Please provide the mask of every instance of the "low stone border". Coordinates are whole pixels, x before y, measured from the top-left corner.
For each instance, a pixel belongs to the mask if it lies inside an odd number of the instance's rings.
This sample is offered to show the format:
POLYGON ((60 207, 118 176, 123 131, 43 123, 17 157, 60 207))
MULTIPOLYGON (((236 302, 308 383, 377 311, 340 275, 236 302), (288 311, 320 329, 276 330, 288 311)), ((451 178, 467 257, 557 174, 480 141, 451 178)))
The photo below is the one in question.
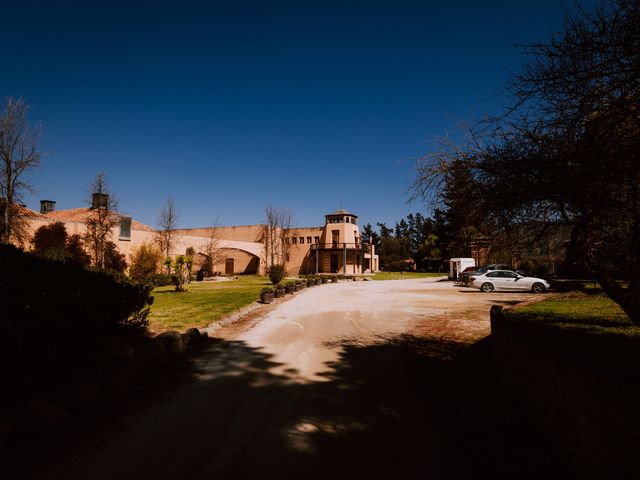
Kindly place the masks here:
POLYGON ((123 399, 158 375, 166 365, 183 357, 186 352, 202 345, 208 334, 195 328, 190 328, 184 334, 174 331, 164 332, 134 348, 125 341, 113 335, 105 335, 98 340, 97 345, 101 354, 113 364, 115 373, 98 383, 85 381, 68 388, 51 391, 44 391, 20 405, 0 422, 0 448, 4 448, 15 440, 28 440, 34 435, 53 434, 64 430, 76 417, 80 417, 104 403, 123 399))
POLYGON ((267 304, 262 304, 257 301, 249 305, 240 309, 233 313, 221 318, 221 319, 210 324, 206 327, 200 330, 200 332, 210 335, 221 328, 231 325, 241 320, 245 316, 250 313, 260 308, 267 304))

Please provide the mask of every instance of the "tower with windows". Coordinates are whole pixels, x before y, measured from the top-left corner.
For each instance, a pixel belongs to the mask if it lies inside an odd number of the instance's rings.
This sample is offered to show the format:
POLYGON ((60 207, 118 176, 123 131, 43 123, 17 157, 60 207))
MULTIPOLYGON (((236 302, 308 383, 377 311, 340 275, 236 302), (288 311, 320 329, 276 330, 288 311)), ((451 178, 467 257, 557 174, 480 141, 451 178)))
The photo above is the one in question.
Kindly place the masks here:
POLYGON ((343 209, 339 209, 332 213, 325 215, 325 225, 319 243, 313 245, 312 251, 316 273, 357 274, 377 270, 377 256, 372 245, 363 243, 358 227, 357 216, 343 209))

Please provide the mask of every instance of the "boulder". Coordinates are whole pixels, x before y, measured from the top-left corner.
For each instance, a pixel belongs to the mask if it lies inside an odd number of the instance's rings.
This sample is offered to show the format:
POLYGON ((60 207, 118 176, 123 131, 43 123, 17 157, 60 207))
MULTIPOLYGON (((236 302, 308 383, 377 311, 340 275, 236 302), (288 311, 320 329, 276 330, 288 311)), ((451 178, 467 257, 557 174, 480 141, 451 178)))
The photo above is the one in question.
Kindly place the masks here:
POLYGON ((167 361, 167 354, 163 343, 156 339, 155 340, 145 343, 136 349, 136 358, 152 365, 164 365, 167 361))
POLYGON ((129 390, 129 383, 125 375, 121 373, 115 375, 103 383, 102 387, 105 397, 112 399, 120 398, 126 395, 129 390))
POLYGON ((200 331, 196 328, 189 328, 182 336, 185 345, 192 345, 190 346, 197 345, 201 340, 201 336, 200 331))
POLYGON ((127 343, 119 338, 112 335, 105 335, 101 337, 99 342, 101 351, 105 353, 110 358, 116 360, 127 360, 132 358, 134 354, 134 349, 127 343))
POLYGON ((103 400, 103 392, 101 387, 91 382, 84 382, 73 387, 63 392, 59 397, 61 405, 71 410, 87 410, 95 406, 103 400))
POLYGON ((155 338, 155 341, 159 341, 164 346, 167 356, 171 358, 179 356, 183 353, 184 349, 184 342, 182 336, 179 332, 173 331, 170 331, 162 333, 155 338))
POLYGON ((70 413, 50 401, 43 398, 36 397, 23 404, 20 410, 19 417, 21 426, 28 430, 54 430, 59 429, 69 422, 71 417, 70 413))
POLYGON ((142 360, 138 357, 134 357, 125 367, 123 373, 128 383, 134 386, 141 386, 147 382, 152 372, 151 364, 147 361, 142 360))

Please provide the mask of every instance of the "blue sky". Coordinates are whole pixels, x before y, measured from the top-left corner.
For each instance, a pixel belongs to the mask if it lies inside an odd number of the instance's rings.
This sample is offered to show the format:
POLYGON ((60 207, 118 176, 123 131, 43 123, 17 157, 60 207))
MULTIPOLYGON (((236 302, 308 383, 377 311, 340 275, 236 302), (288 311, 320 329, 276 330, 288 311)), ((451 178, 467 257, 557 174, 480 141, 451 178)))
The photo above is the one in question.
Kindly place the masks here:
POLYGON ((361 216, 361 223, 382 221, 392 224, 410 212, 429 213, 432 206, 416 202, 408 205, 406 192, 414 177, 411 159, 430 151, 432 137, 457 133, 458 125, 499 109, 507 100, 499 95, 510 70, 518 70, 523 60, 517 45, 546 38, 561 27, 561 1, 495 1, 423 2, 373 1, 223 2, 13 2, 3 7, 3 41, 3 69, 0 79, 0 97, 24 96, 32 106, 31 118, 43 126, 42 150, 47 152, 42 168, 29 177, 38 194, 24 197, 28 206, 37 210, 39 198, 56 199, 58 209, 80 207, 95 173, 104 170, 123 210, 153 227, 164 201, 171 194, 179 210, 181 227, 206 226, 218 217, 224 225, 261 223, 266 203, 293 209, 297 226, 320 225, 324 214, 342 206, 361 216))

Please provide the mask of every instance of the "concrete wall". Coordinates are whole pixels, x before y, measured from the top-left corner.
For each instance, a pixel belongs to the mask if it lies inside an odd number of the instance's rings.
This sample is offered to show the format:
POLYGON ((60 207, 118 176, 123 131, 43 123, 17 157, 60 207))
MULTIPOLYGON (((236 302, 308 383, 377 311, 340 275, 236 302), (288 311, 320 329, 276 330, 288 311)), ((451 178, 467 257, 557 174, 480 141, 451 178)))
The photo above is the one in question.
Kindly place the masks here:
POLYGON ((261 242, 262 232, 262 225, 246 225, 244 226, 226 226, 183 229, 176 229, 176 234, 192 237, 203 237, 210 238, 213 232, 219 238, 232 241, 253 242, 261 242))
POLYGON ((640 478, 640 337, 631 337, 621 334, 596 334, 585 331, 569 331, 532 322, 515 321, 494 306, 491 313, 491 338, 495 368, 502 383, 525 407, 524 415, 533 414, 548 434, 550 440, 562 456, 568 459, 581 479, 640 478))

